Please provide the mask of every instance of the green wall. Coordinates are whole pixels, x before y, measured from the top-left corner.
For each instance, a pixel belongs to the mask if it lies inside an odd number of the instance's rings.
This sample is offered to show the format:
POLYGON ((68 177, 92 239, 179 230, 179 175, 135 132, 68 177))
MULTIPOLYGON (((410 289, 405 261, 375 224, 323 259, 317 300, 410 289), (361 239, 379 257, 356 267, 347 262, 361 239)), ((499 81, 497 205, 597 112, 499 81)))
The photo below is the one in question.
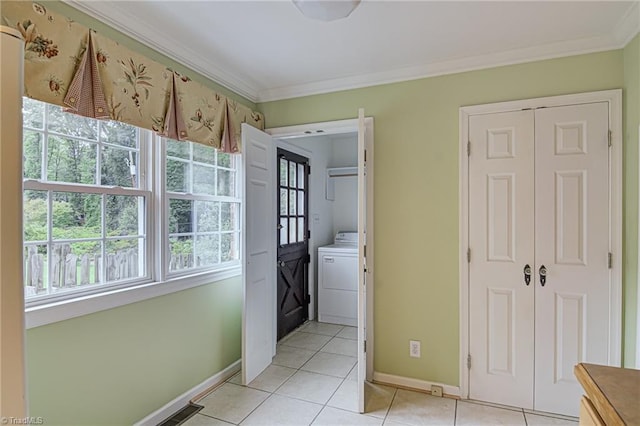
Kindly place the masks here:
MULTIPOLYGON (((238 277, 98 313, 28 330, 26 335, 27 385, 30 416, 43 416, 47 425, 132 424, 223 369, 240 358, 242 287, 238 277)), ((255 104, 96 20, 59 1, 47 1, 47 7, 96 30, 129 48, 181 72, 220 93, 255 109, 255 104)))
MULTIPOLYGON (((406 82, 259 104, 258 108, 266 115, 267 127, 273 127, 356 117, 358 107, 364 107, 367 115, 374 117, 375 149, 375 309, 375 371, 455 385, 459 384, 458 172, 458 134, 459 106, 618 88, 623 88, 623 50, 617 50, 429 78, 406 82), (408 354, 409 339, 422 340, 422 359, 410 358, 408 354)), ((637 196, 629 193, 628 203, 636 205, 637 196)), ((628 182, 636 174, 627 172, 624 179, 628 182)), ((627 264, 635 266, 633 258, 627 264)))
POLYGON ((638 238, 638 160, 639 156, 638 147, 638 127, 640 123, 640 35, 638 35, 624 48, 624 106, 625 110, 624 121, 625 140, 624 159, 625 180, 624 197, 624 209, 625 215, 624 232, 625 238, 624 279, 626 284, 624 294, 625 317, 624 326, 624 365, 628 367, 635 367, 636 332, 638 323, 637 302, 638 293, 637 280, 638 238))
POLYGON ((242 290, 241 281, 238 277, 125 306, 28 330, 26 342, 29 416, 43 416, 46 425, 90 425, 99 424, 122 425, 134 423, 239 359, 240 353, 242 290))

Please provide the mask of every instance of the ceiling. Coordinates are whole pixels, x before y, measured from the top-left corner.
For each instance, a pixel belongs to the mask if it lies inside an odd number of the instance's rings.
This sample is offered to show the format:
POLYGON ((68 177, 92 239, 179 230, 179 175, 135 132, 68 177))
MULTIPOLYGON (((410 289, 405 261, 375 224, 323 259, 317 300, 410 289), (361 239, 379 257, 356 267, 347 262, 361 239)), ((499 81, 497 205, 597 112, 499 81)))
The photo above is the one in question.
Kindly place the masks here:
POLYGON ((640 2, 618 1, 534 1, 489 2, 485 1, 365 1, 346 19, 330 22, 315 21, 304 17, 290 1, 91 1, 65 0, 71 5, 130 35, 190 68, 255 102, 261 102, 419 78, 423 77, 623 47, 640 29, 640 2))

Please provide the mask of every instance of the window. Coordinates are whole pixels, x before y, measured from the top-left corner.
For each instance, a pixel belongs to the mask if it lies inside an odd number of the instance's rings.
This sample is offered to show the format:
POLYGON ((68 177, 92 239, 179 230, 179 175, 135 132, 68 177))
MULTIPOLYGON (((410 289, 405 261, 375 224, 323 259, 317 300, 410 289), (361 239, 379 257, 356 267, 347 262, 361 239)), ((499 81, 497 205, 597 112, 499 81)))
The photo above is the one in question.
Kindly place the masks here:
POLYGON ((200 144, 166 140, 165 180, 168 216, 168 235, 169 259, 167 263, 169 275, 178 274, 194 270, 239 262, 240 214, 240 201, 238 188, 237 157, 200 144))
POLYGON ((64 112, 61 107, 23 98, 24 248, 25 297, 29 306, 143 283, 162 282, 176 276, 209 272, 239 264, 240 211, 238 158, 199 144, 161 139, 142 129, 118 122, 91 119, 64 112))

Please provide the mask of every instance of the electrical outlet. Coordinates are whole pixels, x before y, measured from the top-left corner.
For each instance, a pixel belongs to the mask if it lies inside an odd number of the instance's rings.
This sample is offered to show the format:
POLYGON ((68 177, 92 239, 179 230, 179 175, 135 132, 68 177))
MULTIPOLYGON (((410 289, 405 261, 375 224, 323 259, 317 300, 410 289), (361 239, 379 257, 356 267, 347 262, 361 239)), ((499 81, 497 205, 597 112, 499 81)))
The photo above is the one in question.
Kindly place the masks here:
POLYGON ((431 387, 431 394, 432 396, 441 397, 443 396, 443 386, 433 385, 431 387))
POLYGON ((419 341, 410 340, 409 344, 410 348, 410 357, 420 358, 421 356, 421 342, 419 341))

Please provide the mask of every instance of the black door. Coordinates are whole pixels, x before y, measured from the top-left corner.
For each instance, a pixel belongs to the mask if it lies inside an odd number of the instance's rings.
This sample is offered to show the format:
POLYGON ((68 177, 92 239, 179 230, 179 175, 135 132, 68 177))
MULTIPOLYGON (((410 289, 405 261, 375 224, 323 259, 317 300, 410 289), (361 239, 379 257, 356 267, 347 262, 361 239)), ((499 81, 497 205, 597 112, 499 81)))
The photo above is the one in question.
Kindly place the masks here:
POLYGON ((278 229, 278 277, 277 282, 278 340, 305 322, 308 318, 308 306, 309 302, 308 287, 308 273, 310 257, 308 251, 308 186, 309 166, 307 158, 278 148, 278 168, 279 190, 277 195, 279 220, 278 229))

